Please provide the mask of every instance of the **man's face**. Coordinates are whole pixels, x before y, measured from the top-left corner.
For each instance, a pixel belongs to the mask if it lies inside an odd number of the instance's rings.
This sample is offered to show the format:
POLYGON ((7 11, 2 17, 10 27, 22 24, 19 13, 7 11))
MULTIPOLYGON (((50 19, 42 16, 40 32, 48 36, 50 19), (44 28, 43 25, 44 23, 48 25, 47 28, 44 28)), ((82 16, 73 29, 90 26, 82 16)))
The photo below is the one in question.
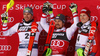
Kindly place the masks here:
POLYGON ((55 19, 55 27, 58 29, 62 28, 64 25, 64 23, 59 19, 55 19))
POLYGON ((89 22, 89 18, 87 14, 83 13, 80 14, 80 19, 83 24, 87 22, 88 20, 89 22))
POLYGON ((30 21, 30 19, 31 21, 33 16, 29 13, 27 12, 26 11, 23 15, 26 22, 30 21))

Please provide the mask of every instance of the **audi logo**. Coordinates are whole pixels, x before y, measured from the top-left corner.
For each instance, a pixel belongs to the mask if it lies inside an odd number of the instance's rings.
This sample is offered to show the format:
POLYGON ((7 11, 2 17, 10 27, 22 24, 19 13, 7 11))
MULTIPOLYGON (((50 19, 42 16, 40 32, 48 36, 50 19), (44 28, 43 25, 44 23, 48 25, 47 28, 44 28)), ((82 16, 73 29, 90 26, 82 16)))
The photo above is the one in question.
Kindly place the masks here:
POLYGON ((8 17, 8 21, 11 22, 15 21, 14 20, 14 17, 8 17))
POLYGON ((12 47, 10 46, 12 45, 0 45, 0 51, 10 51, 12 47))
POLYGON ((98 19, 98 17, 96 16, 91 16, 91 23, 93 21, 97 21, 98 19))
POLYGON ((52 40, 51 45, 52 46, 54 46, 63 47, 65 43, 63 42, 65 41, 59 40, 52 40))

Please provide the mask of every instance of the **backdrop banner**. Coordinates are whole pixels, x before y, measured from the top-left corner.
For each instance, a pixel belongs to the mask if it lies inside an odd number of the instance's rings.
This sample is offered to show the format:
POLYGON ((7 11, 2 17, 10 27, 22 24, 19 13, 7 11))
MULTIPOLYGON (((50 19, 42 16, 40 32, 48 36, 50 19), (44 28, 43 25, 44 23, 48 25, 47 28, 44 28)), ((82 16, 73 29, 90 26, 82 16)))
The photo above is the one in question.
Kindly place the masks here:
MULTIPOLYGON (((100 56, 100 40, 99 42, 100 38, 99 39, 100 35, 100 31, 99 33, 100 27, 100 0, 80 0, 82 1, 78 0, 68 0, 64 1, 66 0, 59 1, 56 0, 52 1, 48 1, 51 2, 53 5, 53 12, 55 16, 58 14, 64 14, 66 16, 66 20, 65 27, 68 28, 73 22, 72 18, 73 20, 72 14, 69 8, 70 3, 74 2, 75 3, 78 5, 78 16, 79 14, 81 9, 85 7, 87 7, 91 12, 91 17, 99 19, 98 20, 98 33, 97 37, 98 35, 97 41, 98 47, 98 51, 96 55, 96 56, 100 56)), ((39 21, 40 21, 42 15, 42 11, 43 3, 47 2, 43 0, 44 1, 40 0, 42 1, 33 0, 35 1, 29 0, 23 1, 17 0, 19 1, 15 1, 15 3, 13 7, 8 11, 9 19, 10 20, 8 24, 8 28, 10 28, 14 25, 19 22, 22 22, 23 16, 23 9, 28 6, 31 7, 32 7, 33 11, 33 15, 34 15, 33 17, 34 21, 38 22, 39 21)), ((0 36, 0 56, 16 56, 17 54, 19 42, 19 38, 17 33, 16 33, 11 36, 0 36)), ((45 42, 47 33, 43 30, 41 34, 40 35, 38 48, 39 54, 38 56, 41 56, 42 54, 45 42)), ((74 56, 75 46, 76 39, 77 35, 77 30, 76 32, 72 38, 70 42, 69 49, 68 47, 68 52, 66 56, 74 56)), ((6 11, 6 6, 9 1, 8 0, 6 1, 0 1, 0 15, 6 11)), ((1 20, 0 21, 0 33, 1 31, 1 20)), ((0 18, 1 19, 1 16, 0 18)))

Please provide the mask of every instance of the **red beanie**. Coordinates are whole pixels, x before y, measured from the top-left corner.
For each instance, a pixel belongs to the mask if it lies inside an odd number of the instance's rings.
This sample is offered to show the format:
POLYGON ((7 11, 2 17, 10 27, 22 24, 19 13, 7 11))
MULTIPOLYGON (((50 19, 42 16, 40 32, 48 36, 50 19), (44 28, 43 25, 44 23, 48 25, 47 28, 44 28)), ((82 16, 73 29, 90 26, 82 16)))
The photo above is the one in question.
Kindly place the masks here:
POLYGON ((80 13, 81 15, 81 13, 85 13, 86 14, 90 17, 90 13, 91 13, 89 9, 87 8, 83 8, 80 13))

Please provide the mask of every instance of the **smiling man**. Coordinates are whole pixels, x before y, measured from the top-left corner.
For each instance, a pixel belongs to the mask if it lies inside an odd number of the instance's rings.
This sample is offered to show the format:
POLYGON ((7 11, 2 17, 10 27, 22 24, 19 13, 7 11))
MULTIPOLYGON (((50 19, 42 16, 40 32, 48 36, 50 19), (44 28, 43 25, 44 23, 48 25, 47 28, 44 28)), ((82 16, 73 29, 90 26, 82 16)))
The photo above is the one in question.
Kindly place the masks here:
MULTIPOLYGON (((12 27, 6 31, 3 32, 3 36, 10 36, 17 32, 19 36, 19 46, 17 56, 26 56, 28 48, 29 41, 31 33, 31 30, 32 22, 34 22, 33 17, 33 11, 31 7, 25 7, 25 9, 23 11, 23 15, 24 19, 23 17, 23 22, 17 23, 12 27)), ((31 56, 38 56, 38 41, 39 35, 42 30, 42 29, 39 22, 36 22, 37 25, 38 23, 38 28, 37 29, 38 31, 36 33, 34 43, 32 49, 32 51, 31 56)), ((7 24, 7 22, 4 22, 4 24, 6 24, 6 25, 2 25, 5 27, 7 27, 7 24)), ((7 21, 8 20, 6 19, 2 19, 3 21, 7 21)), ((1 14, 3 15, 5 14, 1 14)), ((4 18, 5 16, 4 17, 2 16, 4 18)))
POLYGON ((23 21, 24 19, 26 23, 30 22, 30 21, 34 19, 32 19, 33 15, 33 11, 30 7, 26 7, 23 12, 23 17, 24 17, 23 21))

